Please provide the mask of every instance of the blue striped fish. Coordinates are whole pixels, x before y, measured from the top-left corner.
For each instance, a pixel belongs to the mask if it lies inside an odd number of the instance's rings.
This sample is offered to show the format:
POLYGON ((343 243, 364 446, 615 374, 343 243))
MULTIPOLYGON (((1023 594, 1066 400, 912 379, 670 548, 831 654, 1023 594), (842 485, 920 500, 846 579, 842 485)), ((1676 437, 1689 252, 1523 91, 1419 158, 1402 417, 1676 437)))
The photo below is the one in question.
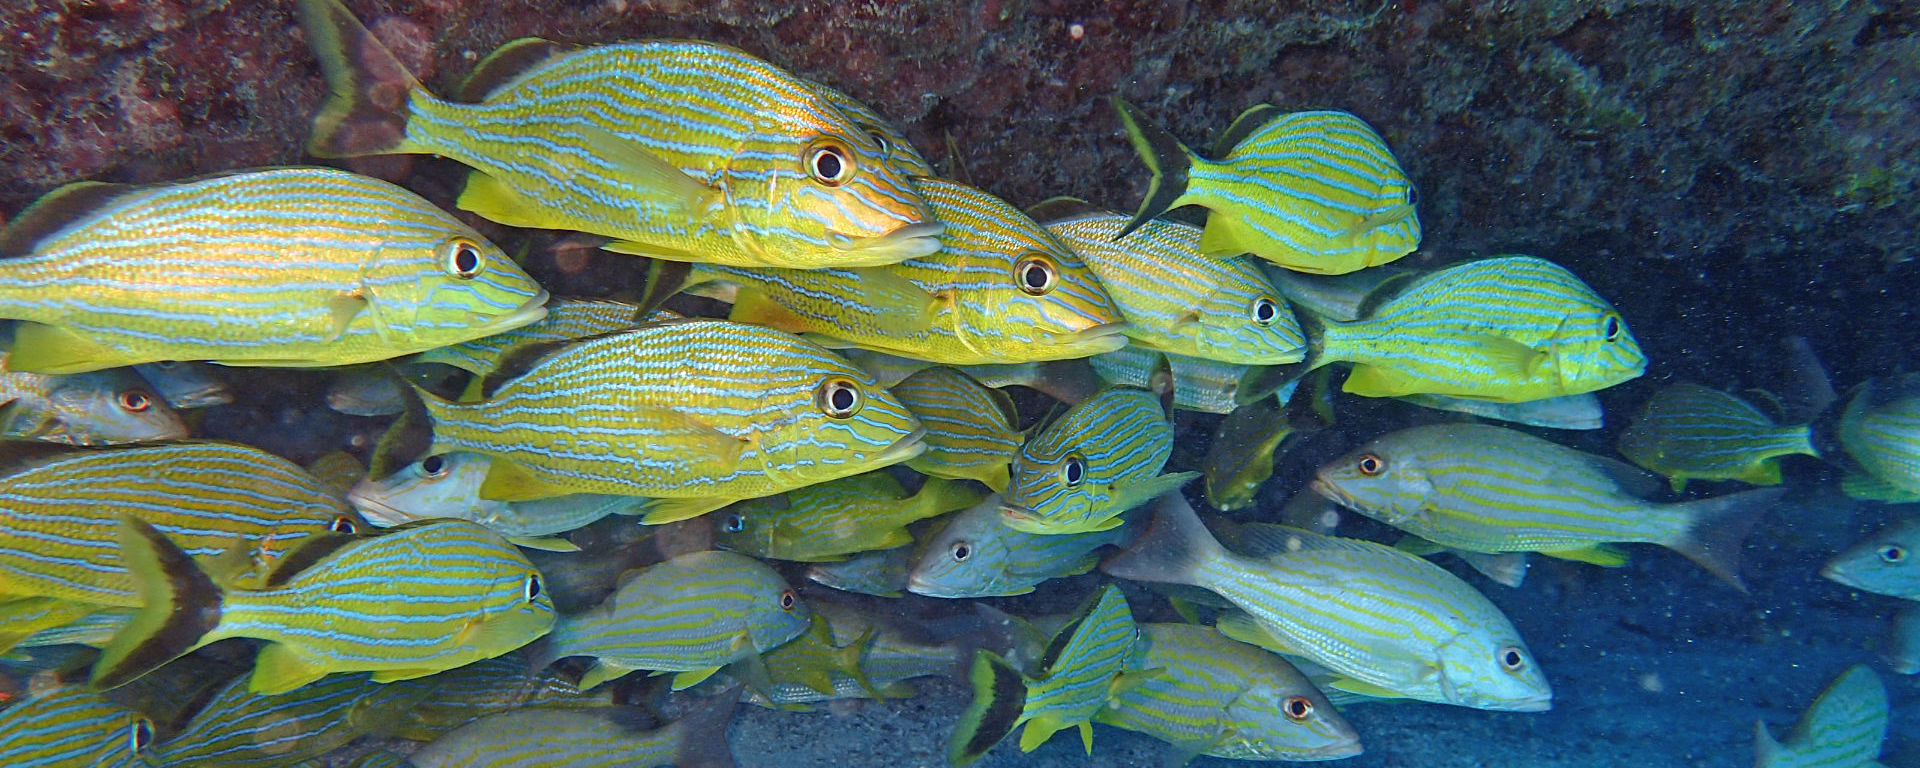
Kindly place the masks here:
POLYGON ((831 339, 834 346, 847 345, 925 361, 958 365, 1019 363, 1082 357, 1125 345, 1123 316, 1085 261, 1014 206, 981 190, 943 179, 920 179, 915 184, 944 228, 937 253, 874 269, 780 270, 697 265, 687 280, 698 292, 735 303, 730 318, 831 339))
POLYGON ((1015 529, 1034 534, 1065 534, 1112 529, 1121 525, 1120 514, 1182 484, 1198 475, 1191 472, 1159 474, 1173 451, 1173 427, 1159 400, 1147 391, 1123 387, 1109 388, 1072 407, 1023 446, 1011 466, 1011 480, 1002 511, 1003 523, 1015 529))
POLYGON ((1114 242, 1127 223, 1127 216, 1094 208, 1082 201, 1058 197, 1029 210, 1050 232, 1080 255, 1095 272, 1125 318, 1132 344, 1172 354, 1243 365, 1271 365, 1298 362, 1306 355, 1306 339, 1290 308, 1254 262, 1236 256, 1223 259, 1200 255, 1201 229, 1175 221, 1146 222, 1122 242, 1114 242))
POLYGON ((486 454, 495 459, 480 496, 506 502, 578 493, 601 493, 655 498, 644 520, 659 523, 695 516, 742 498, 760 497, 898 463, 919 455, 923 430, 913 416, 867 374, 826 350, 780 331, 729 321, 685 320, 658 323, 547 349, 476 403, 458 404, 427 396, 424 403, 432 425, 432 453, 463 451, 486 454))
POLYGON ((1354 363, 1342 389, 1362 396, 1385 397, 1424 393, 1513 402, 1596 391, 1641 375, 1647 360, 1621 316, 1578 277, 1558 265, 1530 256, 1504 256, 1460 263, 1409 282, 1365 319, 1349 323, 1326 321, 1310 363, 1315 367, 1338 361, 1354 363))
POLYGON ((881 265, 934 252, 940 228, 905 177, 887 165, 887 156, 864 129, 809 83, 735 48, 700 41, 656 40, 576 48, 529 38, 506 44, 477 67, 459 100, 442 99, 428 92, 337 0, 303 0, 296 7, 334 95, 318 115, 308 149, 320 158, 395 153, 444 155, 473 169, 457 205, 507 226, 575 230, 611 239, 605 249, 668 260, 798 268, 881 265))
POLYGON ((507 653, 548 632, 556 616, 537 571, 515 547, 490 530, 465 520, 434 521, 373 536, 338 536, 313 539, 263 572, 224 576, 219 584, 164 534, 134 518, 122 518, 122 553, 140 588, 144 604, 127 626, 104 648, 93 669, 92 684, 103 689, 120 685, 197 648, 227 637, 249 637, 268 641, 257 657, 248 687, 254 693, 273 694, 292 690, 334 672, 370 671, 375 682, 410 679, 507 653))
POLYGON ((1119 578, 1199 587, 1213 592, 1246 613, 1224 616, 1218 628, 1235 639, 1311 660, 1341 676, 1335 687, 1372 696, 1405 698, 1501 711, 1544 711, 1551 707, 1551 689, 1524 642, 1501 611, 1464 581, 1425 559, 1372 542, 1332 537, 1280 526, 1245 524, 1234 539, 1245 555, 1226 550, 1178 493, 1162 497, 1153 525, 1129 550, 1103 563, 1103 571, 1119 578))
POLYGON ((1337 275, 1394 261, 1417 248, 1422 232, 1415 210, 1415 189, 1382 138, 1362 118, 1339 111, 1284 112, 1264 103, 1242 113, 1219 138, 1210 161, 1195 154, 1163 130, 1139 120, 1131 106, 1115 98, 1114 104, 1131 142, 1154 174, 1146 198, 1122 237, 1170 209, 1196 204, 1211 210, 1199 246, 1205 255, 1230 256, 1249 252, 1292 270, 1337 275))
POLYGON ((70 373, 165 360, 203 360, 232 365, 327 366, 377 361, 516 328, 541 319, 547 294, 508 257, 470 228, 415 194, 383 181, 332 169, 294 167, 229 173, 152 186, 131 187, 83 182, 53 191, 14 221, 0 237, 0 299, 0 317, 20 319, 9 367, 26 372, 70 373))
POLYGON ((803 562, 835 561, 862 552, 905 546, 913 541, 907 525, 972 505, 984 495, 971 485, 940 478, 927 478, 919 490, 910 498, 897 480, 882 470, 787 491, 779 497, 745 500, 722 510, 713 542, 719 547, 763 558, 803 562))
POLYGON ((277 768, 298 760, 316 758, 361 736, 371 723, 401 714, 418 696, 395 697, 361 675, 335 675, 282 694, 268 696, 249 691, 249 678, 242 676, 220 687, 181 729, 151 750, 160 765, 190 765, 196 768, 277 768))
POLYGON ((155 737, 153 721, 112 702, 83 685, 52 689, 0 710, 0 765, 40 768, 134 768, 147 765, 155 737))
POLYGON ((1895 502, 1920 501, 1920 375, 1910 375, 1895 378, 1870 380, 1852 392, 1839 420, 1836 437, 1857 468, 1843 478, 1843 489, 1850 497, 1895 502))
POLYGON ((865 129, 882 153, 887 166, 900 175, 909 178, 933 177, 937 175, 930 164, 897 126, 870 107, 826 85, 809 81, 816 92, 839 110, 855 124, 865 129))
POLYGON ((1815 699, 1785 742, 1774 740, 1763 720, 1755 722, 1755 768, 1872 768, 1877 766, 1889 719, 1889 703, 1885 687, 1877 675, 1865 665, 1855 665, 1841 674, 1815 699))
POLYGON ((1812 444, 1811 425, 1780 425, 1744 400, 1727 393, 1689 383, 1679 383, 1660 389, 1646 404, 1638 417, 1621 434, 1618 440, 1619 453, 1639 466, 1668 477, 1675 491, 1683 490, 1688 479, 1737 480, 1757 485, 1778 485, 1781 481, 1779 457, 1790 455, 1819 455, 1812 444))
POLYGON ((1683 503, 1656 503, 1643 498, 1657 490, 1657 481, 1634 468, 1504 427, 1481 424, 1446 424, 1415 427, 1386 434, 1323 466, 1312 483, 1313 490, 1355 511, 1442 546, 1473 553, 1534 552, 1604 565, 1623 565, 1625 556, 1607 544, 1638 542, 1660 544, 1689 558, 1739 588, 1738 560, 1743 540, 1757 519, 1781 495, 1769 489, 1683 503))
POLYGON ((1014 529, 1002 523, 1000 498, 993 496, 952 516, 928 540, 908 575, 907 589, 916 594, 945 599, 1024 595, 1045 581, 1088 572, 1098 563, 1098 551, 1108 545, 1121 546, 1133 532, 1126 526, 1073 534, 1036 534, 1014 529))
POLYGON ((376 526, 391 527, 428 519, 452 518, 470 520, 494 530, 519 546, 557 551, 577 551, 578 547, 557 536, 615 514, 642 515, 650 500, 638 497, 603 494, 575 494, 511 503, 480 498, 480 488, 488 475, 493 460, 482 454, 456 452, 430 455, 381 479, 367 477, 352 485, 346 500, 376 526))
POLYGON ((1920 600, 1920 545, 1920 517, 1906 517, 1881 529, 1837 554, 1826 563, 1821 572, 1823 577, 1852 588, 1907 600, 1920 600))
POLYGON ((13 649, 28 649, 70 644, 97 647, 104 646, 132 616, 134 609, 109 607, 55 598, 35 597, 0 600, 0 652, 13 649))
POLYGON ((6 369, 10 351, 0 348, 0 436, 19 437, 78 445, 99 445, 187 438, 189 432, 179 413, 139 375, 123 368, 62 375, 19 372, 6 369))
POLYGON ((412 753, 407 759, 413 768, 629 768, 633 766, 683 766, 687 768, 714 768, 734 765, 725 735, 738 699, 738 692, 727 691, 699 703, 682 717, 652 731, 638 727, 646 716, 632 708, 610 708, 592 711, 561 709, 527 708, 490 715, 448 733, 412 753))
POLYGON ((508 354, 518 348, 537 343, 574 340, 633 328, 642 324, 639 306, 615 300, 555 297, 549 300, 545 317, 535 323, 459 344, 428 350, 410 359, 410 363, 436 363, 448 365, 482 376, 496 370, 508 354))
POLYGON ((235 550, 251 561, 269 562, 317 534, 366 530, 366 523, 340 501, 336 493, 284 459, 245 445, 207 442, 176 442, 81 450, 34 443, 0 444, 8 459, 0 489, 0 597, 51 597, 105 606, 138 607, 143 603, 136 583, 125 567, 119 545, 119 517, 132 516, 153 525, 194 557, 213 558, 235 550))
POLYGON ((1144 733, 1171 744, 1180 758, 1204 755, 1240 760, 1287 761, 1333 760, 1362 753, 1357 732, 1309 680, 1280 656, 1223 636, 1216 629, 1188 624, 1141 624, 1141 668, 1159 670, 1158 674, 1118 694, 1094 717, 1095 722, 1144 733))
POLYGON ((210 364, 190 362, 161 361, 133 366, 135 371, 149 383, 172 407, 183 410, 209 407, 231 403, 233 399, 231 390, 218 372, 210 364))
POLYGON ((674 689, 682 689, 701 682, 725 665, 745 660, 751 663, 762 653, 789 641, 807 629, 810 613, 778 573, 751 557, 723 551, 705 551, 682 555, 625 576, 617 591, 592 610, 562 618, 534 656, 534 663, 542 667, 556 659, 580 655, 595 659, 578 686, 584 691, 635 670, 675 673, 674 689))
POLYGON ((1008 466, 1024 439, 1024 434, 1014 428, 1018 418, 1010 398, 1000 390, 988 388, 959 370, 940 366, 916 372, 888 388, 921 423, 926 430, 924 441, 928 450, 905 463, 909 468, 936 477, 977 480, 997 492, 1004 492, 1009 481, 1008 466))
POLYGON ((997 654, 984 650, 976 652, 970 676, 974 691, 972 702, 962 714, 949 743, 949 761, 962 767, 978 759, 1012 730, 1024 724, 1019 743, 1022 752, 1031 752, 1060 730, 1077 727, 1086 753, 1091 754, 1093 716, 1119 692, 1137 684, 1148 675, 1139 673, 1138 630, 1125 599, 1117 587, 1110 584, 1101 588, 1047 644, 1036 676, 1025 676, 997 654))

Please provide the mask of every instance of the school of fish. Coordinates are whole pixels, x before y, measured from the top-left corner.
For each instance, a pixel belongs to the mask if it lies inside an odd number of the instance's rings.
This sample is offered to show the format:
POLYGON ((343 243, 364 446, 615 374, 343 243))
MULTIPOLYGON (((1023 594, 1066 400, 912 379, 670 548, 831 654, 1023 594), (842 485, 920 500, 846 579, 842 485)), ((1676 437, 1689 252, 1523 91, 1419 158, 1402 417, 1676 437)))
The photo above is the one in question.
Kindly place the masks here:
MULTIPOLYGON (((1803 404, 1678 381, 1659 390, 1619 436, 1617 458, 1565 446, 1554 432, 1602 427, 1598 391, 1642 376, 1649 362, 1621 313, 1576 274, 1546 258, 1501 254, 1420 270, 1393 263, 1421 246, 1416 189, 1380 133, 1354 113, 1255 105, 1201 155, 1118 98, 1111 105, 1152 179, 1133 214, 1066 197, 1020 205, 938 173, 897 127, 848 96, 728 45, 672 38, 580 46, 523 38, 482 57, 459 87, 432 93, 338 0, 298 0, 299 20, 328 86, 306 148, 316 158, 430 154, 462 169, 451 212, 389 181, 322 166, 238 169, 156 185, 78 182, 46 193, 0 235, 0 672, 34 676, 33 694, 0 705, 0 766, 732 766, 726 730, 738 703, 798 712, 835 699, 913 697, 915 678, 947 677, 973 689, 944 752, 959 767, 998 749, 1032 752, 1064 730, 1090 755, 1102 724, 1162 740, 1172 766, 1198 757, 1317 762, 1362 754, 1364 737, 1341 711, 1386 699, 1528 714, 1553 707, 1551 675, 1479 585, 1426 556, 1447 553, 1497 585, 1518 586, 1533 556, 1618 568, 1644 543, 1677 552, 1737 591, 1747 533, 1784 497, 1782 461, 1833 462, 1850 497, 1920 502, 1920 376, 1880 378, 1803 404), (206 415, 233 402, 221 366, 302 369, 337 411, 385 421, 381 440, 300 466, 259 446, 193 438, 206 415), (467 215, 498 231, 551 230, 631 271, 603 296, 553 296, 467 215), (1364 409, 1413 416, 1357 441, 1294 488, 1272 481, 1291 447, 1364 409), (987 601, 1047 589, 1079 605, 1069 613, 1011 616, 987 601), (887 601, 977 601, 943 621, 913 619, 887 601), (1324 506, 1354 512, 1369 538, 1335 535, 1324 506), (690 702, 670 721, 636 701, 669 694, 690 702), (1684 496, 1689 481, 1769 487, 1684 496), (1163 216, 1192 205, 1203 225, 1163 216)), ((1885 686, 1864 665, 1841 673, 1784 741, 1757 726, 1756 766, 1874 766, 1889 716, 1885 686)), ((1885 656, 1893 673, 1920 672, 1920 525, 1910 518, 1834 556, 1820 576, 1904 602, 1885 656)))

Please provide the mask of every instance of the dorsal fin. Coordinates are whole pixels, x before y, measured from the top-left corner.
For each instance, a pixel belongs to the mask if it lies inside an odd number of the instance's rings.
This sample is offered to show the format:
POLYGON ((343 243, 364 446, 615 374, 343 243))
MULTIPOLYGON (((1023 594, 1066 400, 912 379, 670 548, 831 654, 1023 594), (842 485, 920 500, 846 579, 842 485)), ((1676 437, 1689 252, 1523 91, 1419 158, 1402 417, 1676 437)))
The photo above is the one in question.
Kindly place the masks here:
POLYGON ((1279 108, 1268 104, 1258 104, 1242 112, 1216 141, 1211 156, 1216 160, 1223 158, 1248 137, 1272 120, 1285 113, 1279 108))
POLYGON ((454 96, 459 101, 475 103, 482 102, 495 91, 517 79, 521 75, 548 60, 578 50, 576 46, 530 37, 507 42, 483 59, 455 91, 454 96))
POLYGON ((64 185, 41 197, 20 213, 0 234, 0 257, 13 257, 27 255, 39 241, 98 209, 110 201, 137 189, 131 185, 84 181, 64 185))
POLYGON ((1369 318, 1385 303, 1403 294, 1423 274, 1417 271, 1409 271, 1389 276, 1382 280, 1366 294, 1355 308, 1356 318, 1363 320, 1369 318))
POLYGON ((265 579, 263 588, 281 587, 299 574, 347 545, 364 538, 358 535, 342 534, 323 534, 310 538, 307 542, 275 561, 265 579))
POLYGON ((546 357, 560 349, 584 339, 567 340, 563 339, 532 343, 514 349, 504 355, 496 368, 483 377, 479 389, 482 400, 491 399, 504 384, 525 374, 546 357))
POLYGON ((1110 213, 1104 209, 1083 199, 1069 196, 1057 196, 1045 200, 1026 209, 1027 215, 1037 223, 1043 225, 1068 219, 1110 213))

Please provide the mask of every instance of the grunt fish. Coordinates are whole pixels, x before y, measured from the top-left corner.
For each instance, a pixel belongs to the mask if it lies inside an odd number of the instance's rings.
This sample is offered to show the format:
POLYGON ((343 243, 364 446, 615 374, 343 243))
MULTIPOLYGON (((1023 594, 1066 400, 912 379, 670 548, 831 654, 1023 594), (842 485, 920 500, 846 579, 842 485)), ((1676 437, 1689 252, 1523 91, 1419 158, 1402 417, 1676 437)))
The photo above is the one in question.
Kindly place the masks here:
POLYGON ((1850 497, 1895 502, 1920 501, 1920 375, 1909 375, 1888 379, 1871 380, 1859 386, 1850 396, 1838 421, 1837 437, 1842 447, 1858 468, 1843 478, 1843 489, 1850 497))
POLYGON ((579 529, 610 515, 642 515, 650 500, 638 497, 602 494, 572 494, 528 501, 506 502, 483 499, 479 493, 493 461, 484 454, 456 452, 430 455, 381 479, 363 478, 347 492, 346 500, 376 526, 389 527, 430 519, 449 518, 470 520, 492 529, 520 546, 568 552, 579 548, 555 536, 579 529))
POLYGON ((1647 403, 1641 413, 1618 438, 1619 453, 1639 466, 1669 477, 1675 491, 1681 491, 1689 479, 1737 480, 1756 485, 1778 485, 1781 481, 1779 457, 1791 455, 1817 456, 1809 425, 1779 425, 1746 401, 1727 393, 1688 383, 1678 383, 1661 389, 1647 403))
POLYGON ((762 558, 806 562, 836 561, 858 553, 905 546, 913 542, 906 525, 972 505, 984 495, 966 483, 928 477, 918 492, 909 498, 896 479, 881 470, 788 491, 780 497, 744 500, 721 510, 714 542, 717 546, 762 558))
POLYGON ((1098 551, 1108 545, 1120 546, 1134 533, 1127 526, 1070 534, 1035 534, 1003 525, 999 497, 991 496, 980 503, 953 515, 930 537, 908 575, 905 588, 916 594, 941 598, 975 598, 1026 594, 1047 580, 1086 573, 1098 564, 1098 551))
POLYGON ((1889 720, 1889 705, 1885 687, 1877 675, 1865 665, 1855 665, 1841 674, 1815 699, 1785 742, 1774 740, 1762 719, 1755 724, 1755 768, 1872 768, 1877 765, 1889 720))
POLYGON ((986 387, 967 374, 953 368, 937 367, 921 370, 892 385, 889 390, 925 426, 927 451, 905 463, 909 468, 936 477, 977 480, 996 492, 1004 492, 1009 481, 1008 466, 1026 436, 1014 428, 1019 420, 1011 399, 999 390, 986 387))
POLYGON ((1062 534, 1106 530, 1121 525, 1120 514, 1198 476, 1191 472, 1159 474, 1172 452, 1173 427, 1159 400, 1145 390, 1114 386, 1069 409, 1022 447, 1011 466, 1011 480, 1002 512, 1005 524, 1017 530, 1039 534, 1062 534))
POLYGON ((18 372, 7 369, 8 351, 0 347, 0 436, 29 438, 78 445, 102 445, 187 438, 189 431, 180 414, 135 372, 121 368, 62 375, 18 372))
POLYGON ((1849 587, 1908 600, 1920 600, 1920 557, 1916 554, 1920 545, 1920 517, 1908 517, 1885 527, 1836 555, 1826 563, 1820 573, 1823 577, 1849 587))
POLYGON ((150 764, 151 750, 157 734, 151 719, 114 703, 83 685, 55 688, 0 710, 0 764, 36 768, 138 768, 150 764))

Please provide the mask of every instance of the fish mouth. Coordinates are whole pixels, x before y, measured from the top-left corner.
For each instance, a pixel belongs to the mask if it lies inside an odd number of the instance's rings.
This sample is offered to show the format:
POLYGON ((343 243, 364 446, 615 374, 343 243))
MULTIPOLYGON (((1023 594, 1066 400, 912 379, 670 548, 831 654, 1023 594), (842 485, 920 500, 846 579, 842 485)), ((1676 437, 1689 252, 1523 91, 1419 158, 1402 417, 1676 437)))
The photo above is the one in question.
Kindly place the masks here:
POLYGON ((357 486, 347 492, 346 499, 349 505, 361 513, 370 523, 383 527, 392 527, 406 523, 414 519, 397 508, 369 495, 357 486))
POLYGON ((1502 711, 1523 712, 1543 712, 1551 710, 1551 693, 1539 697, 1503 702, 1500 708, 1502 711))
POLYGON ((548 311, 545 305, 550 297, 549 291, 542 288, 534 296, 510 312, 496 316, 484 323, 480 327, 494 333, 515 329, 544 319, 548 311))
POLYGON ((1080 352, 1088 352, 1095 354, 1115 351, 1128 345, 1131 341, 1123 334, 1132 327, 1126 321, 1116 321, 1091 326, 1074 332, 1058 334, 1056 336, 1062 346, 1080 352))
POLYGON ((872 457, 881 466, 895 464, 909 460, 922 454, 928 447, 924 441, 926 431, 923 426, 900 438, 872 457))
POLYGON ((944 233, 945 226, 938 222, 919 222, 901 226, 883 235, 867 237, 847 237, 838 249, 853 258, 845 261, 844 266, 879 266, 930 255, 940 250, 939 236, 944 233))
POLYGON ((1309 490, 1343 507, 1350 509, 1358 509, 1357 503, 1354 497, 1322 477, 1317 477, 1309 483, 1309 490))

